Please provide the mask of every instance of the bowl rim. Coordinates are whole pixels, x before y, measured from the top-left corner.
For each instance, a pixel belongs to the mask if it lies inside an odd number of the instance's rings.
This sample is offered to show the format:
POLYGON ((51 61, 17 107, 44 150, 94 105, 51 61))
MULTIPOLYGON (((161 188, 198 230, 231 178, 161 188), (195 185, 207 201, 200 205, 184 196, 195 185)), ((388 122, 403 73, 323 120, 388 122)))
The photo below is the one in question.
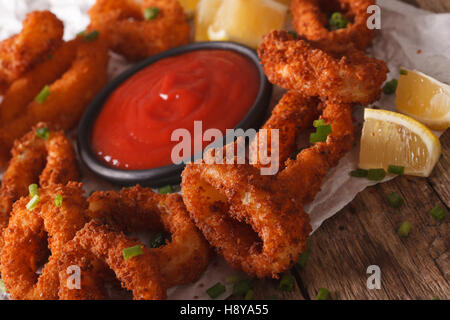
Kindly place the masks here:
POLYGON ((156 187, 171 184, 178 184, 180 180, 180 175, 186 163, 176 164, 171 164, 156 168, 136 170, 125 170, 110 167, 97 158, 92 149, 90 141, 93 125, 104 105, 104 104, 113 91, 129 78, 146 67, 162 59, 194 51, 203 50, 230 50, 244 55, 252 61, 258 72, 259 82, 259 88, 258 93, 253 104, 247 113, 243 118, 235 127, 235 129, 240 128, 244 130, 251 128, 259 127, 265 115, 265 112, 270 102, 270 98, 272 93, 272 86, 266 77, 255 50, 239 43, 231 42, 202 42, 192 43, 171 49, 150 57, 130 67, 111 80, 94 98, 89 104, 82 116, 78 126, 77 147, 82 162, 93 172, 97 175, 109 181, 123 185, 133 185, 137 183, 148 186, 156 187), (258 121, 254 119, 260 118, 262 118, 258 121))

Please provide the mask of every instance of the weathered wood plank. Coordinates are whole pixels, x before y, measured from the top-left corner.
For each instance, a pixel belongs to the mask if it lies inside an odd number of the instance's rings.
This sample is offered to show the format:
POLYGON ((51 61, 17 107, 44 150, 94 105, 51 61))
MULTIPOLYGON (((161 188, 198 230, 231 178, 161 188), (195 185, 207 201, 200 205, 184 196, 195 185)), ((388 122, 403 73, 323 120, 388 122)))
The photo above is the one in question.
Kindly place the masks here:
POLYGON ((428 180, 441 199, 446 205, 448 207, 450 207, 450 192, 449 188, 450 180, 450 132, 448 129, 440 138, 442 146, 442 155, 440 160, 434 169, 431 175, 428 180))
POLYGON ((298 270, 302 282, 311 297, 315 297, 320 286, 329 289, 334 299, 430 299, 435 296, 450 299, 449 272, 449 220, 448 215, 443 222, 437 223, 427 212, 437 204, 443 205, 434 191, 425 179, 410 177, 399 177, 392 181, 369 188, 362 192, 344 210, 325 222, 311 238, 311 255, 305 270, 298 270), (379 265, 382 274, 380 290, 369 290, 366 286, 367 276, 366 271, 369 265, 379 265), (385 195, 394 191, 400 193, 406 201, 401 209, 391 209, 385 200, 385 195), (409 237, 403 239, 397 235, 396 230, 403 221, 410 221, 413 226, 409 237))

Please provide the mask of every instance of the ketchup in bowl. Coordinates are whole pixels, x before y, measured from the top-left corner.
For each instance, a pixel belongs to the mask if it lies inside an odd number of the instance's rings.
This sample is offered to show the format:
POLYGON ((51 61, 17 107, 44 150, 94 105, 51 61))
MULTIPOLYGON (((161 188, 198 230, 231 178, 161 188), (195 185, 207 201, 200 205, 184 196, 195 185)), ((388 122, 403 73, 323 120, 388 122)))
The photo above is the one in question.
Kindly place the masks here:
MULTIPOLYGON (((232 129, 244 118, 254 103, 259 89, 259 75, 254 63, 247 57, 231 50, 196 50, 160 60, 146 67, 126 80, 108 97, 93 126, 91 138, 91 145, 94 152, 99 159, 111 167, 124 170, 138 170, 155 168, 172 164, 171 151, 178 141, 171 141, 172 131, 182 128, 187 129, 193 138, 194 121, 202 121, 202 130, 216 128, 225 133, 225 129, 232 129)), ((204 147, 211 142, 205 142, 204 147)))

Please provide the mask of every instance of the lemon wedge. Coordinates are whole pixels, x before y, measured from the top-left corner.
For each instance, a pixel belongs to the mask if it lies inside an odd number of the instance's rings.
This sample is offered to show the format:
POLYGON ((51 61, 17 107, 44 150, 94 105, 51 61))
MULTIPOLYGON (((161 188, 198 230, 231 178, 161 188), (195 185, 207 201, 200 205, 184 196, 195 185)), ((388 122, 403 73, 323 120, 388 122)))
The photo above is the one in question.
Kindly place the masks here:
POLYGON ((397 111, 408 115, 425 124, 432 129, 439 130, 446 130, 450 125, 450 86, 440 82, 420 72, 405 69, 401 69, 400 76, 396 93, 396 107, 397 111))
POLYGON ((222 2, 217 12, 213 22, 208 29, 208 38, 212 41, 219 41, 228 40, 238 42, 254 48, 256 48, 261 41, 263 36, 274 29, 280 29, 284 27, 285 20, 288 10, 287 6, 273 0, 227 0, 222 2))
MULTIPOLYGON (((222 4, 224 0, 200 0, 196 8, 195 15, 195 33, 194 37, 196 42, 205 41, 209 41, 208 30, 209 26, 213 23, 216 17, 218 9, 222 4)), ((224 39, 220 41, 225 41, 224 39)))
POLYGON ((361 139, 360 160, 359 167, 362 169, 371 169, 384 168, 386 171, 390 165, 400 166, 404 167, 404 174, 428 177, 440 157, 441 151, 441 145, 439 139, 435 136, 431 130, 419 122, 405 115, 394 112, 384 110, 366 109, 364 115, 364 124, 361 139))
POLYGON ((179 2, 182 6, 189 17, 192 17, 195 11, 195 9, 199 1, 200 0, 179 0, 179 2))

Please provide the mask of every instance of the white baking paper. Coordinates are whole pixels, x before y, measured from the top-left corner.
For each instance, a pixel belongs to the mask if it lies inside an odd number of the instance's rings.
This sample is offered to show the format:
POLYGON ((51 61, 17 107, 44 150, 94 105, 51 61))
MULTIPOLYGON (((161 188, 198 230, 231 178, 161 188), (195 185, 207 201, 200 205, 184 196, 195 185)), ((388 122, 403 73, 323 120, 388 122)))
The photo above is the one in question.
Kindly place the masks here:
MULTIPOLYGON (((424 11, 395 0, 378 0, 378 5, 382 8, 381 19, 381 29, 369 52, 377 58, 387 61, 390 71, 387 79, 398 78, 400 66, 417 70, 450 84, 450 43, 449 39, 450 23, 450 14, 437 14, 424 11)), ((65 39, 71 39, 79 32, 85 29, 89 22, 87 11, 96 0, 0 0, 0 40, 21 30, 21 22, 28 11, 49 9, 65 22, 65 39)), ((320 192, 312 203, 304 207, 310 215, 314 231, 323 223, 322 222, 336 213, 353 200, 357 193, 376 183, 361 179, 352 178, 347 174, 356 168, 358 163, 359 143, 340 161, 338 166, 329 172, 320 192)), ((217 257, 210 265, 201 278, 194 284, 172 288, 168 293, 169 299, 209 299, 205 290, 218 282, 225 284, 226 277, 238 273, 226 265, 224 259, 217 257)), ((83 167, 82 174, 86 192, 119 188, 98 178, 83 167)), ((111 53, 112 58, 108 69, 111 79, 129 66, 123 59, 111 53)), ((375 105, 394 110, 395 106, 395 95, 383 97, 375 105)), ((354 112, 358 123, 362 124, 363 106, 354 112)), ((280 98, 281 90, 276 88, 272 105, 280 98)), ((227 284, 227 293, 220 297, 225 298, 229 295, 231 287, 227 284)), ((355 141, 360 141, 358 133, 355 141)))

